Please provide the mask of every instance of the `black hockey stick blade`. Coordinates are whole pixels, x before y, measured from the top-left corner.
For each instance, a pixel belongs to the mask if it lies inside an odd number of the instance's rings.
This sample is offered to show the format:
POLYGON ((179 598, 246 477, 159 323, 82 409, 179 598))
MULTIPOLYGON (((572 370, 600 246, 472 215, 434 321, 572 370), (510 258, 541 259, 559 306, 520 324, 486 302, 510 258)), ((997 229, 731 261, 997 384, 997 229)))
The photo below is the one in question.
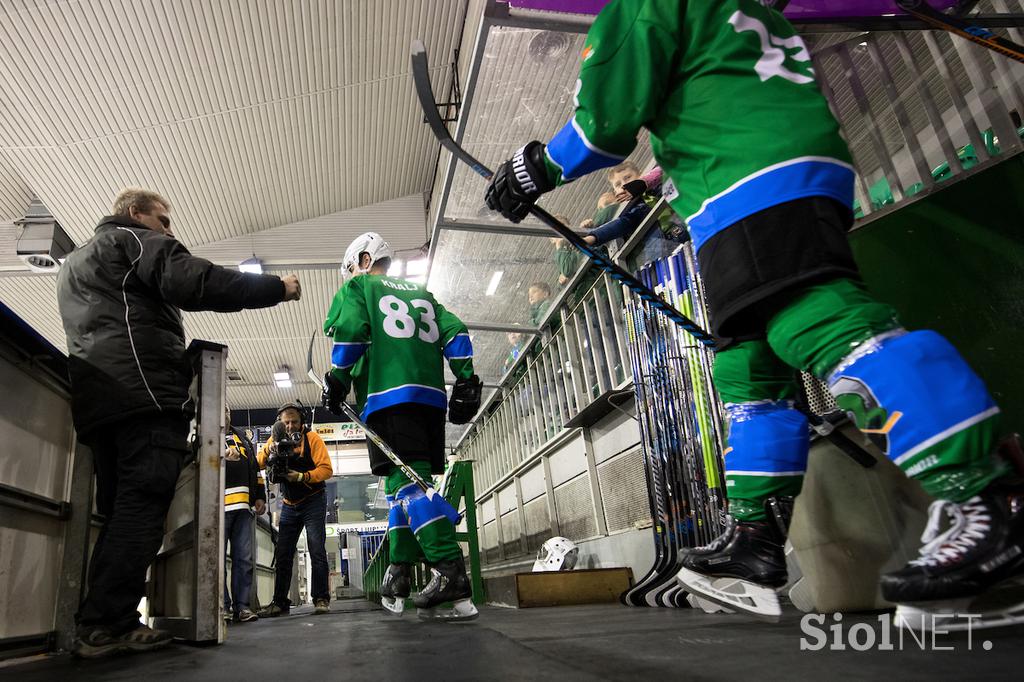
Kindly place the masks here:
MULTIPOLYGON (((659 311, 703 344, 715 348, 715 339, 705 330, 692 320, 680 312, 632 275, 612 262, 589 245, 578 235, 543 209, 535 205, 530 208, 531 213, 589 258, 593 264, 659 311)), ((473 171, 485 179, 490 179, 493 173, 483 164, 463 149, 450 135, 438 112, 431 85, 426 50, 421 41, 414 39, 411 50, 412 74, 415 88, 427 123, 440 144, 451 152, 456 158, 470 166, 473 171)))
POLYGON ((967 18, 944 14, 931 7, 926 0, 897 0, 898 7, 910 15, 933 27, 953 33, 965 39, 990 49, 1018 62, 1024 63, 1024 47, 1010 40, 1000 37, 988 29, 972 23, 967 18))

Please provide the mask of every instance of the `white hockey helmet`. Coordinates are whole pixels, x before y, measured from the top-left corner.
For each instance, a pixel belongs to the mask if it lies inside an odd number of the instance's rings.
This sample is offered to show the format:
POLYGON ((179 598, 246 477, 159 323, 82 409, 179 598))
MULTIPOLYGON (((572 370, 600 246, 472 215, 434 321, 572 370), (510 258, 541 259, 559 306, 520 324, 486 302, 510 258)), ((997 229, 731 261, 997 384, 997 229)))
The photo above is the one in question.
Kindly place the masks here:
POLYGON ((538 551, 533 568, 533 572, 572 570, 577 562, 579 549, 572 541, 564 537, 556 536, 547 540, 538 551))
POLYGON ((356 275, 363 274, 369 271, 359 268, 360 254, 365 253, 369 254, 371 260, 369 268, 380 260, 386 258, 390 258, 394 255, 391 247, 380 235, 374 232, 367 232, 357 237, 348 247, 343 258, 341 270, 344 278, 348 279, 356 275))

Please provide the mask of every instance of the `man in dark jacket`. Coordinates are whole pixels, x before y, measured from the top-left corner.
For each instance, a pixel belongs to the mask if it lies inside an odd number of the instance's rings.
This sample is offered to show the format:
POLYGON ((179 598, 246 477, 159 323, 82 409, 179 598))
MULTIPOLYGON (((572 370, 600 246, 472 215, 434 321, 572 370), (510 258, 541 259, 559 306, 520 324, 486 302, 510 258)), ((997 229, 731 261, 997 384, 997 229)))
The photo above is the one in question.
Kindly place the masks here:
POLYGON ((300 297, 298 278, 243 274, 195 257, 175 238, 170 226, 170 202, 154 192, 133 188, 120 192, 111 215, 102 219, 92 238, 70 255, 58 274, 57 295, 68 347, 73 419, 80 439, 93 448, 97 481, 97 508, 107 518, 92 553, 88 577, 88 592, 79 609, 75 654, 91 658, 127 650, 146 651, 168 644, 171 635, 140 624, 137 606, 144 594, 146 570, 154 560, 162 540, 163 526, 180 470, 190 454, 186 438, 195 407, 187 394, 193 376, 186 354, 180 309, 228 312, 270 306, 300 297))
POLYGON ((257 452, 247 435, 231 424, 229 409, 225 408, 226 440, 225 444, 224 525, 225 551, 230 542, 231 554, 230 594, 226 578, 224 590, 224 619, 243 623, 257 620, 259 616, 251 610, 250 602, 254 567, 253 544, 253 519, 263 514, 266 508, 266 494, 263 479, 257 460, 257 452))

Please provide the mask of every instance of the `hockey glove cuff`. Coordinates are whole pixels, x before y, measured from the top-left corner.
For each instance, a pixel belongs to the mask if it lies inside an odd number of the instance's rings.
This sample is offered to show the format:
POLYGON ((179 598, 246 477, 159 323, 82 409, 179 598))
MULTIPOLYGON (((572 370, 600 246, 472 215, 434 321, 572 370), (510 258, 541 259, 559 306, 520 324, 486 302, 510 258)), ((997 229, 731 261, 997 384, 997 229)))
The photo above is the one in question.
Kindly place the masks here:
POLYGON ((341 408, 341 402, 345 400, 349 392, 349 386, 344 382, 334 376, 333 372, 327 372, 324 377, 325 388, 323 390, 321 398, 322 405, 333 414, 341 416, 343 412, 341 408))
POLYGON ((555 188, 555 183, 549 178, 545 157, 545 145, 536 141, 532 141, 516 152, 513 157, 500 165, 493 176, 485 194, 486 205, 492 210, 500 212, 504 217, 514 223, 518 223, 528 214, 531 207, 541 195, 555 188))
POLYGON ((469 422, 478 412, 481 403, 482 383, 479 377, 475 374, 468 378, 456 380, 449 403, 448 420, 453 424, 464 424, 469 422))

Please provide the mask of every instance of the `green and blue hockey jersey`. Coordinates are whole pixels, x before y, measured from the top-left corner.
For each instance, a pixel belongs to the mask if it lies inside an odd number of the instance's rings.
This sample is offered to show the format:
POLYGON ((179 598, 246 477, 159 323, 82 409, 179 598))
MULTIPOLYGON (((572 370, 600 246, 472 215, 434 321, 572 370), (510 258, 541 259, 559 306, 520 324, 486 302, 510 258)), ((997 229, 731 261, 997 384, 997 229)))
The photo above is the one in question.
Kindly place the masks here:
POLYGON ((346 282, 335 295, 323 326, 324 333, 333 339, 331 363, 334 376, 355 387, 358 409, 364 419, 375 411, 397 404, 414 402, 445 409, 447 405, 443 365, 445 359, 457 378, 469 378, 473 373, 473 351, 467 328, 455 315, 448 311, 422 286, 405 280, 381 275, 360 275, 346 282))
POLYGON ((698 250, 712 235, 749 215, 778 204, 809 196, 826 196, 852 207, 854 174, 850 153, 815 79, 810 53, 793 27, 780 13, 752 0, 614 0, 603 9, 588 32, 576 87, 574 116, 547 145, 548 173, 557 185, 620 162, 634 149, 639 128, 648 128, 653 152, 667 177, 664 194, 676 212, 685 219, 698 250))

